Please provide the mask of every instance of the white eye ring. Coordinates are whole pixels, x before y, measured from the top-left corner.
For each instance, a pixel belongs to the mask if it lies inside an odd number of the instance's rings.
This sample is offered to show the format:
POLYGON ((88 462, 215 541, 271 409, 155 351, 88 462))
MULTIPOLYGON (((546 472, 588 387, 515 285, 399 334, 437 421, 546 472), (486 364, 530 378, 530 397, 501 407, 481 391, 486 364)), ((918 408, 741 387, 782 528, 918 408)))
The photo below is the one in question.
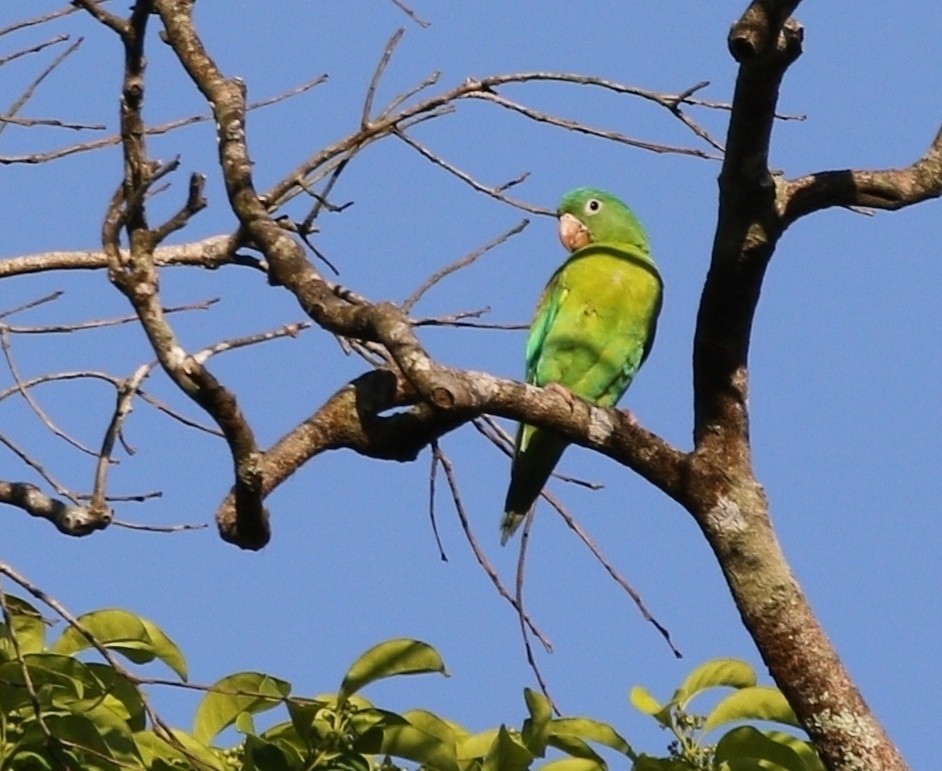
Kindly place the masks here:
POLYGON ((593 198, 587 201, 585 208, 587 214, 594 214, 601 210, 602 206, 602 202, 597 199, 593 198))

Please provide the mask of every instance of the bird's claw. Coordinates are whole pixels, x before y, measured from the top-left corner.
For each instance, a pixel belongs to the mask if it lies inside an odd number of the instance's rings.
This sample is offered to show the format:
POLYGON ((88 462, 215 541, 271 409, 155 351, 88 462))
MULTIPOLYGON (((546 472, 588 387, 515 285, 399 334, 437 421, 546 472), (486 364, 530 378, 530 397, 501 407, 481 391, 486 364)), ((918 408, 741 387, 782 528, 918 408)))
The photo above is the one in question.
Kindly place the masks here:
POLYGON ((560 384, 552 381, 545 386, 546 390, 551 391, 563 397, 566 401, 571 411, 575 408, 576 398, 574 394, 568 389, 560 384))

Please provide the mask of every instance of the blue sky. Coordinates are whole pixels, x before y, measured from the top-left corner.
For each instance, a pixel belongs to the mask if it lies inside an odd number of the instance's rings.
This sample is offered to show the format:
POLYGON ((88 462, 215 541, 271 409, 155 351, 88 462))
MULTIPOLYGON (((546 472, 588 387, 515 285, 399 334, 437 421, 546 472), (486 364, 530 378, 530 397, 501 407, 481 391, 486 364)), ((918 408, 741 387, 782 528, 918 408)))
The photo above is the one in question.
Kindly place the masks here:
MULTIPOLYGON (((942 550, 936 523, 942 496, 942 410, 938 382, 942 337, 936 309, 942 262, 939 202, 871 217, 834 209, 799 222, 785 235, 770 268, 756 319, 751 358, 752 432, 757 472, 771 499, 777 531, 801 584, 867 698, 915 767, 928 767, 942 667, 938 655, 942 550)), ((380 684, 366 694, 394 709, 424 705, 474 729, 523 719, 522 688, 533 685, 514 614, 476 565, 445 494, 436 507, 448 562, 439 561, 427 514, 428 452, 413 464, 382 463, 341 451, 315 459, 269 499, 275 537, 262 553, 245 553, 221 542, 213 529, 168 535, 113 528, 83 540, 68 539, 13 508, 3 510, 0 557, 77 611, 123 606, 157 621, 181 646, 199 683, 249 668, 289 679, 304 695, 331 690, 355 655, 392 635, 419 637, 439 648, 454 676, 380 684)), ((724 40, 744 1, 411 3, 432 25, 423 30, 388 1, 203 3, 197 12, 201 32, 223 70, 246 80, 251 99, 267 98, 326 71, 331 79, 305 95, 251 115, 248 134, 260 187, 277 180, 317 149, 357 129, 367 84, 388 37, 401 25, 407 30, 376 96, 383 103, 440 69, 440 91, 471 76, 529 70, 575 71, 672 93, 708 79, 703 98, 728 102, 736 70, 724 40)), ((662 751, 667 739, 627 705, 627 690, 640 683, 665 698, 691 667, 712 656, 740 656, 760 665, 706 545, 687 514, 629 471, 579 448, 569 450, 561 470, 606 484, 597 493, 556 482, 553 488, 638 590, 686 656, 679 662, 548 506, 541 508, 531 541, 526 597, 530 611, 556 647, 539 661, 563 711, 610 720, 639 750, 662 751)), ((550 208, 575 185, 607 187, 630 203, 646 225, 667 287, 655 351, 624 400, 644 424, 685 449, 691 444, 691 337, 715 222, 717 162, 646 152, 530 123, 493 105, 469 101, 454 114, 415 128, 414 136, 488 185, 531 172, 516 197, 550 208)), ((942 70, 937 63, 942 7, 927 2, 831 4, 802 4, 806 51, 784 79, 780 110, 808 118, 776 125, 771 162, 789 177, 827 168, 903 166, 920 155, 936 133, 942 109, 942 70)), ((357 156, 337 185, 334 200, 355 205, 322 219, 318 245, 341 270, 340 282, 373 299, 403 299, 433 271, 514 226, 524 215, 463 185, 392 139, 357 156)), ((137 404, 125 434, 138 451, 112 472, 112 493, 163 492, 162 498, 118 507, 120 519, 157 525, 209 523, 231 480, 224 445, 137 404)), ((4 165, 1 256, 97 246, 104 208, 121 175, 120 152, 113 148, 40 166, 4 165)), ((237 392, 262 444, 269 445, 364 367, 322 332, 216 357, 210 368, 237 392)), ((493 322, 527 322, 542 285, 563 256, 550 218, 535 217, 524 232, 430 292, 415 311, 425 316, 490 306, 493 322)), ((86 38, 80 50, 42 85, 21 114, 116 125, 121 53, 114 36, 77 13, 50 27, 0 37, 0 57, 61 32, 86 38)), ((302 318, 289 296, 243 268, 163 271, 162 292, 167 305, 221 297, 215 309, 174 318, 179 336, 190 349, 302 318)), ((702 147, 676 120, 646 103, 577 86, 525 85, 502 92, 530 106, 655 142, 702 147)), ((43 337, 13 336, 13 353, 23 374, 98 368, 124 377, 151 358, 139 331, 128 328, 43 337)), ((507 582, 512 582, 516 551, 498 547, 497 528, 508 472, 506 459, 467 427, 441 441, 455 465, 474 530, 507 582)), ((35 325, 125 315, 130 308, 101 273, 18 277, 4 282, 0 311, 62 288, 61 300, 8 321, 35 325)), ((181 173, 205 172, 210 205, 176 241, 191 240, 232 229, 216 167, 213 128, 205 123, 153 139, 150 152, 163 160, 181 155, 181 173)), ((446 363, 518 377, 522 369, 523 331, 424 330, 421 339, 446 363)), ((75 489, 89 488, 93 462, 51 435, 21 400, 0 401, 1 429, 75 489)), ((95 447, 106 425, 114 395, 99 384, 70 384, 39 389, 35 396, 62 426, 95 447)), ((155 37, 151 41, 146 117, 155 123, 204 111, 193 88, 155 37)), ((49 150, 81 139, 65 130, 8 128, 0 136, 0 156, 49 150)), ((0 102, 5 110, 54 54, 46 51, 0 69, 0 102)), ((162 690, 157 699, 171 723, 187 725, 193 698, 162 690)), ((0 26, 60 4, 19 1, 0 7, 0 26)), ((192 416, 197 412, 157 373, 145 387, 192 416)), ((0 447, 0 479, 39 480, 0 447)), ((182 201, 184 175, 154 202, 155 220, 182 201)), ((725 135, 725 112, 691 112, 718 137, 725 135)))

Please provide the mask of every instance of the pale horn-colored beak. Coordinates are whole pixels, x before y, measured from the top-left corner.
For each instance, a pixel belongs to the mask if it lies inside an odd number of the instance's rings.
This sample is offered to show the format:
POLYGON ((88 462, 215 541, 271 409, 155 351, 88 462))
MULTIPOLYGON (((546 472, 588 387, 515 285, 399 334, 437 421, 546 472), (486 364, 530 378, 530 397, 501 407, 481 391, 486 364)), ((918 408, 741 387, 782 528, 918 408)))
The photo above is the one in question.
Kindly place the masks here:
POLYGON ((576 217, 569 213, 565 213, 559 217, 558 230, 558 235, 561 242, 568 251, 574 252, 582 248, 591 242, 591 237, 588 230, 576 217))

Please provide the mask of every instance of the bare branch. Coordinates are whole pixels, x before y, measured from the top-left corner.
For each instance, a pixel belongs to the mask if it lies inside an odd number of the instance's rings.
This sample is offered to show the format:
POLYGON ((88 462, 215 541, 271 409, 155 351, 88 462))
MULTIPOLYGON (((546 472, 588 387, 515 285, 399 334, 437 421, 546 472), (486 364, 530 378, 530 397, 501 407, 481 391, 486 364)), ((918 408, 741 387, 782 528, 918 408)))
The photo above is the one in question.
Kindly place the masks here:
POLYGON ((401 308, 404 313, 410 312, 427 291, 451 274, 474 263, 482 255, 502 244, 525 229, 529 224, 529 220, 523 220, 515 226, 479 248, 437 271, 431 276, 411 295, 403 302, 401 308))
MULTIPOLYGON (((120 144, 122 140, 121 133, 73 145, 43 153, 34 153, 23 155, 0 155, 0 165, 45 163, 63 158, 74 154, 96 150, 120 144)), ((276 104, 303 93, 327 81, 329 76, 322 74, 286 91, 271 97, 250 104, 246 110, 252 111, 276 104)), ((188 126, 213 120, 211 115, 195 115, 144 128, 144 133, 148 136, 158 136, 188 126)))
POLYGON ((841 170, 820 172, 789 181, 779 187, 777 207, 785 228, 807 214, 834 206, 861 207, 885 210, 894 210, 942 196, 942 128, 940 128, 932 143, 923 156, 906 168, 875 171, 865 170, 841 170))
MULTIPOLYGON (((246 258, 241 258, 235 253, 242 243, 237 237, 228 235, 215 235, 199 241, 172 246, 156 247, 153 253, 155 266, 196 266, 214 269, 227 264, 244 265, 259 268, 263 266, 246 258)), ((108 267, 108 256, 104 250, 77 250, 73 251, 54 251, 0 260, 0 279, 15 275, 21 275, 58 270, 98 270, 108 267)), ((130 250, 118 248, 118 260, 125 263, 130 257, 130 250)))
POLYGON ((440 536, 438 529, 435 511, 435 502, 437 471, 440 464, 439 459, 440 448, 437 441, 433 440, 430 445, 431 447, 431 458, 429 474, 429 518, 433 533, 439 553, 440 559, 446 563, 448 560, 440 536))
POLYGON ((34 413, 52 433, 82 452, 93 456, 97 454, 69 435, 54 422, 36 401, 31 394, 30 390, 26 388, 16 366, 11 350, 8 330, 0 324, 0 347, 3 351, 5 361, 16 386, 24 399, 34 413))
MULTIPOLYGON (((19 110, 30 100, 43 81, 51 74, 72 54, 80 47, 83 42, 83 38, 79 38, 76 42, 69 46, 64 52, 59 55, 37 76, 33 80, 23 93, 11 106, 7 111, 5 117, 10 118, 14 117, 19 110)), ((1 134, 10 122, 9 120, 0 121, 0 132, 1 134)))
MULTIPOLYGON (((15 52, 4 57, 0 57, 0 67, 25 56, 40 52, 47 48, 67 41, 70 39, 68 35, 58 35, 56 37, 33 46, 28 47, 15 52)), ((13 118, 3 119, 13 121, 13 118)))
POLYGON ((627 593, 646 621, 652 624, 665 641, 676 658, 682 658, 682 654, 672 641, 671 636, 667 628, 658 621, 649 610, 640 594, 621 574, 610 560, 604 555, 599 547, 565 507, 560 500, 550 493, 544 491, 542 495, 560 515, 566 523, 586 546, 612 579, 627 593))
POLYGON ((404 28, 399 28, 389 39, 368 87, 364 104, 361 121, 361 128, 367 129, 371 121, 372 108, 376 90, 393 54, 405 31, 404 28))
POLYGON ((462 502, 458 485, 453 466, 450 461, 436 446, 433 450, 445 473, 454 505, 466 537, 476 560, 488 576, 500 595, 511 604, 517 612, 522 624, 525 628, 529 628, 540 641, 548 652, 552 650, 552 642, 543 634, 524 610, 518 599, 511 595, 496 570, 487 558, 485 553, 478 542, 470 526, 470 522, 462 502))
POLYGON ((392 0, 392 2, 411 18, 415 23, 424 28, 428 28, 431 24, 430 22, 419 17, 412 8, 407 5, 403 0, 392 0))
POLYGON ((633 138, 616 131, 592 127, 580 122, 559 117, 527 107, 491 91, 481 91, 467 95, 472 98, 488 101, 523 115, 532 120, 550 125, 658 153, 667 153, 685 155, 705 159, 720 160, 722 156, 695 148, 690 148, 646 141, 633 138))
POLYGON ((49 294, 17 306, 9 310, 0 312, 0 319, 5 318, 56 300, 60 298, 65 293, 61 291, 56 291, 49 294))
MULTIPOLYGON (((33 516, 49 521, 63 534, 74 536, 86 535, 103 526, 101 519, 90 511, 88 507, 76 503, 68 504, 43 494, 39 488, 32 484, 24 482, 16 482, 0 481, 0 503, 5 503, 21 509, 33 516)), ((7 443, 1 434, 0 442, 7 443)))
POLYGON ((403 141, 433 163, 447 171, 469 185, 476 190, 524 211, 535 214, 553 216, 554 212, 545 208, 536 206, 505 196, 503 192, 514 185, 515 180, 496 187, 489 187, 479 182, 468 174, 436 154, 401 130, 396 130, 393 134, 403 141))
POLYGON ((48 13, 16 22, 0 29, 0 37, 32 26, 37 26, 73 13, 77 12, 79 8, 70 6, 48 13))
POLYGON ((115 442, 127 417, 133 408, 133 400, 143 380, 150 374, 151 365, 142 365, 126 380, 120 384, 117 393, 116 405, 110 422, 104 436, 98 456, 92 494, 89 507, 92 512, 109 520, 114 516, 106 502, 106 491, 107 475, 115 442))

